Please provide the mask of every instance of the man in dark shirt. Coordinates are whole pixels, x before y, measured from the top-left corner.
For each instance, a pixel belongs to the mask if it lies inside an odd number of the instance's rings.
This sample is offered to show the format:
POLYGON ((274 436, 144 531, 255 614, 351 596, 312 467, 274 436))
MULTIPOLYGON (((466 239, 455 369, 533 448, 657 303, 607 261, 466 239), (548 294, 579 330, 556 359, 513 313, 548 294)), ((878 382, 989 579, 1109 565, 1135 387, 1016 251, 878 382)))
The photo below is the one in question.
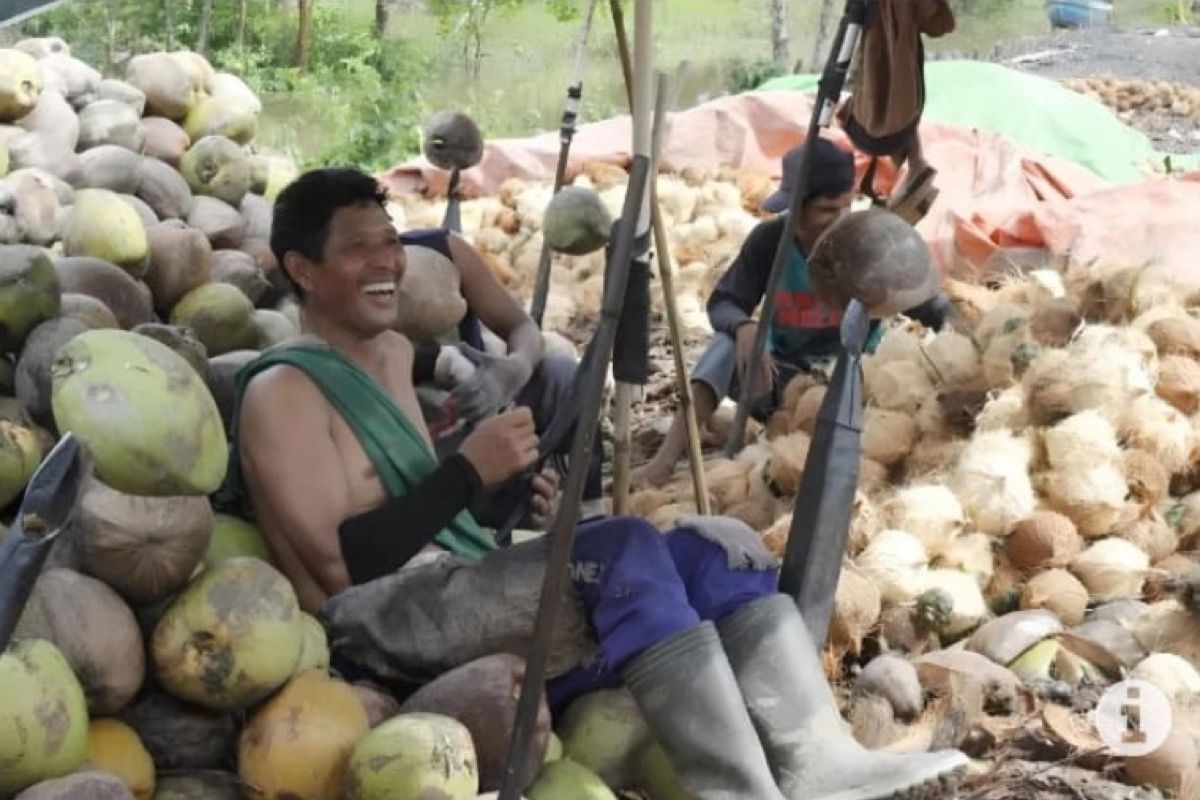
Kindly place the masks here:
MULTIPOLYGON (((691 379, 697 422, 703 429, 724 397, 738 398, 759 324, 751 315, 762 300, 780 237, 790 230, 793 241, 776 304, 758 386, 766 398, 755 407, 755 416, 765 418, 778 406, 784 386, 799 372, 810 372, 837 357, 842 310, 829 307, 816 296, 810 284, 806 257, 822 233, 848 212, 854 197, 854 156, 825 139, 816 140, 807 190, 798 221, 793 224, 786 213, 761 223, 750 232, 733 263, 713 291, 706 308, 715 335, 692 371, 691 379)), ((660 485, 668 481, 686 447, 686 422, 678 413, 654 458, 634 475, 634 484, 660 485)), ((761 206, 769 212, 786 212, 791 198, 790 179, 803 152, 803 144, 790 151, 783 159, 783 184, 761 206)), ((867 346, 872 351, 881 335, 880 321, 874 320, 867 346)))

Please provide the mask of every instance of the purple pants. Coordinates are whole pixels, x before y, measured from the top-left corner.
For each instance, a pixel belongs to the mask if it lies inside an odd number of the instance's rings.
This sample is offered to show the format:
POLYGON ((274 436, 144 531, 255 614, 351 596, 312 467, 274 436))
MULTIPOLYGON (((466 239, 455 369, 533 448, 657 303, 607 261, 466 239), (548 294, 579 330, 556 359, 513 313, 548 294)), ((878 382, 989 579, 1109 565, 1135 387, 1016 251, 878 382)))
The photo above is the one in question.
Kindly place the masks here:
POLYGON ((738 570, 729 568, 725 549, 689 529, 677 528, 663 535, 645 519, 633 517, 606 517, 579 525, 571 560, 571 577, 587 611, 602 652, 596 663, 579 667, 547 683, 547 700, 553 715, 560 713, 571 701, 588 692, 621 685, 619 671, 627 661, 649 647, 705 621, 715 621, 755 599, 777 592, 778 570, 738 570))

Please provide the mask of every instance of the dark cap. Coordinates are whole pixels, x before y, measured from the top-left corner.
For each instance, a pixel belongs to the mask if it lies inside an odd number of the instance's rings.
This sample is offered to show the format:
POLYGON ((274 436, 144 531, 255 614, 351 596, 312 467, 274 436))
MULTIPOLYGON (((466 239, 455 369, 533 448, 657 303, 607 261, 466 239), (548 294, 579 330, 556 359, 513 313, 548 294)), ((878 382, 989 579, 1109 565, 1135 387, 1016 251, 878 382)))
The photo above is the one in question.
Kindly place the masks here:
MULTIPOLYGON (((837 196, 851 190, 854 184, 854 160, 851 154, 826 139, 818 137, 815 141, 804 202, 815 196, 837 196)), ((786 153, 782 160, 782 180, 777 190, 761 203, 762 209, 774 214, 788 210, 794 177, 797 173, 804 148, 802 143, 786 153)))

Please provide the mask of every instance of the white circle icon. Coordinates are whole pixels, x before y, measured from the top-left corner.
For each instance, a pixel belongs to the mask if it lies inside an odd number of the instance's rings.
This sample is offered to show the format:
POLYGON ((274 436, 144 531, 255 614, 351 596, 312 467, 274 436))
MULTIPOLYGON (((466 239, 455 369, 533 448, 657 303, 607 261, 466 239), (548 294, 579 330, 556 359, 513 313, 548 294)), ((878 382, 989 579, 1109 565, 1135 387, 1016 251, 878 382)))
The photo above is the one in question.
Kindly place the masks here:
POLYGON ((1171 732, 1173 715, 1170 701, 1158 687, 1146 681, 1131 679, 1116 684, 1104 693, 1096 707, 1094 720, 1100 738, 1113 754, 1122 757, 1136 757, 1154 752, 1165 742, 1171 732))

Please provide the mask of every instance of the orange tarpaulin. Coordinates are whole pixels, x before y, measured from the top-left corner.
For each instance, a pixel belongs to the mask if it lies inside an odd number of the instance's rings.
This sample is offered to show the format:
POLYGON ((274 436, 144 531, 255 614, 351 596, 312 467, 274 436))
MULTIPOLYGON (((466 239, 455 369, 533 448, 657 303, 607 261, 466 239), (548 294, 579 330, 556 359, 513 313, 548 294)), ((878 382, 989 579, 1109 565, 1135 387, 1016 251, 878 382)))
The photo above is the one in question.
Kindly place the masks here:
MULTIPOLYGON (((1153 263, 1157 272, 1200 285, 1200 173, 1114 185, 1084 167, 1061 158, 1023 149, 1004 135, 925 120, 920 131, 928 160, 938 169, 939 198, 918 227, 944 274, 978 276, 996 251, 1008 247, 1047 248, 1052 255, 1119 264, 1153 263)), ((802 140, 811 114, 811 97, 797 90, 773 90, 723 97, 669 116, 660 157, 661 170, 725 167, 767 173, 778 179, 781 155, 802 140)), ((552 182, 559 146, 557 131, 528 138, 489 141, 482 162, 461 176, 465 196, 495 193, 509 177, 552 182)), ((630 118, 626 115, 580 126, 573 141, 568 181, 584 162, 597 161, 626 165, 630 157, 630 118)), ((420 156, 379 176, 395 192, 445 193, 448 176, 420 156)), ((876 189, 886 194, 895 178, 889 162, 882 160, 877 171, 876 189)), ((836 125, 824 134, 849 149, 849 140, 836 125)), ((856 157, 860 178, 868 166, 868 157, 860 153, 856 157)))

